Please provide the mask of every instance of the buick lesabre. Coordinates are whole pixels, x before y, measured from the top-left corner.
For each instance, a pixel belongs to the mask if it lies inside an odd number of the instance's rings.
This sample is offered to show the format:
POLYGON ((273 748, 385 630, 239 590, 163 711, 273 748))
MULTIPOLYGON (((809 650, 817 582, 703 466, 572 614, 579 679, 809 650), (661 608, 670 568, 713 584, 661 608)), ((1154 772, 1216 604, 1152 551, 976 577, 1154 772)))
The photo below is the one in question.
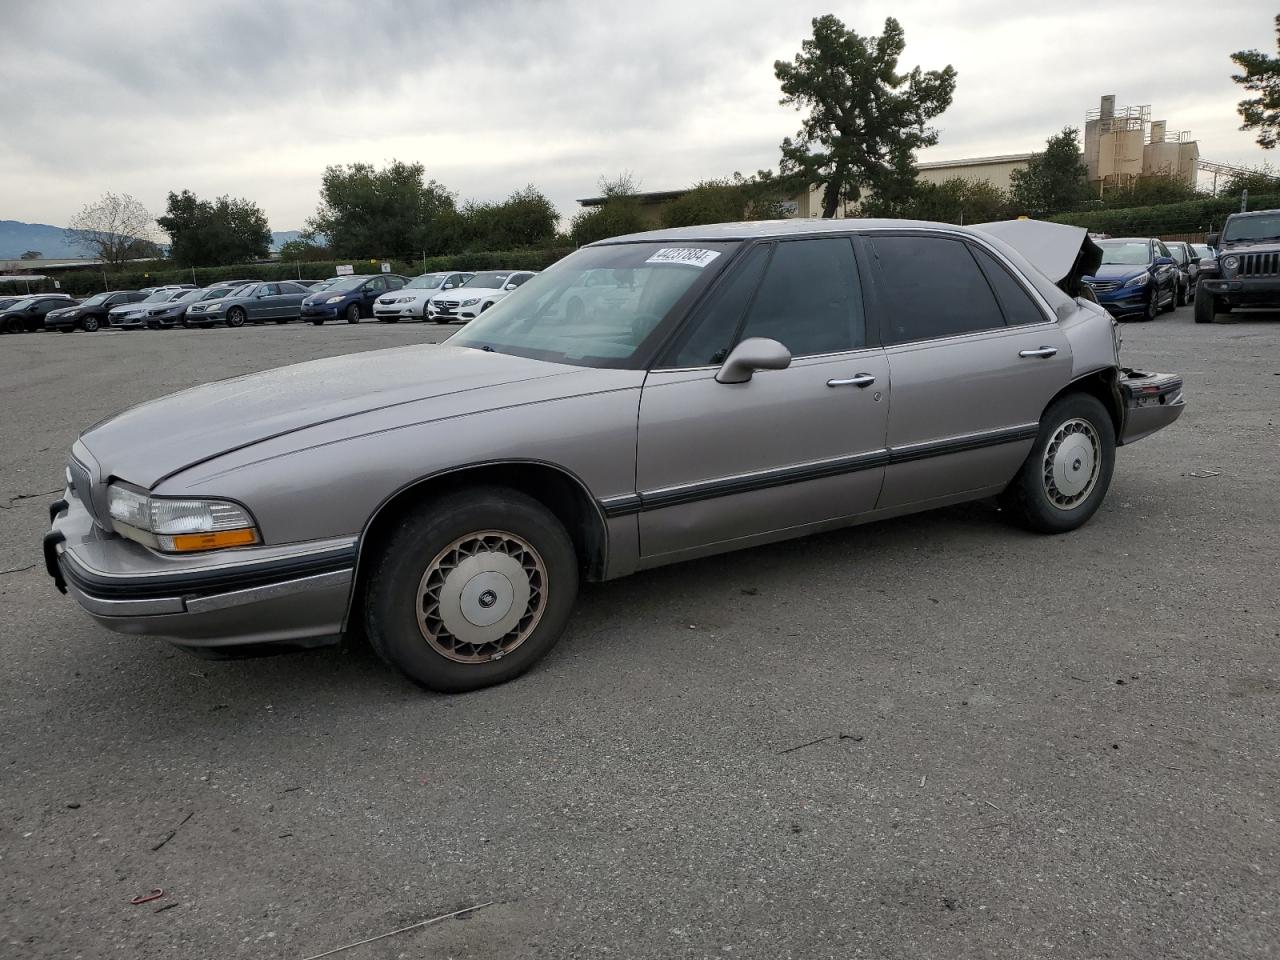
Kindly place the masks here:
POLYGON ((50 574, 101 626, 124 633, 162 636, 204 653, 330 642, 361 626, 380 655, 421 686, 459 692, 510 680, 548 653, 568 623, 580 581, 614 578, 660 565, 994 495, 1022 526, 1050 535, 1075 530, 1096 513, 1112 478, 1117 449, 1172 423, 1184 409, 1181 378, 1122 368, 1117 327, 1103 308, 1076 294, 1101 257, 1081 229, 1024 221, 967 228, 910 221, 788 221, 671 229, 587 245, 519 288, 441 345, 408 346, 316 361, 209 384, 132 409, 87 429, 74 445, 43 550, 50 574), (568 297, 589 277, 593 297, 568 297))

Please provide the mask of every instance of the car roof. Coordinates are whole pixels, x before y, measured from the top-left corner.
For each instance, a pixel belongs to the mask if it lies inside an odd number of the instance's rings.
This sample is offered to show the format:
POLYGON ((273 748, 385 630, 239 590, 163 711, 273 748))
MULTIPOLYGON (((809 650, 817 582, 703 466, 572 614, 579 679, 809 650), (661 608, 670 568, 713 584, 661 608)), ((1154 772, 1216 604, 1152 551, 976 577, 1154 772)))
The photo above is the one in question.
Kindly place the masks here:
POLYGON ((1280 214, 1280 209, 1267 209, 1265 210, 1257 210, 1241 212, 1236 212, 1229 215, 1230 218, 1246 218, 1267 215, 1275 215, 1280 214))
POLYGON ((847 233, 908 228, 917 229, 935 229, 962 233, 983 239, 983 234, 970 228, 954 224, 904 219, 853 218, 837 219, 790 218, 775 220, 738 222, 660 229, 625 235, 598 241, 590 246, 619 243, 667 241, 680 242, 695 240, 728 242, 742 240, 783 237, 824 233, 847 233))

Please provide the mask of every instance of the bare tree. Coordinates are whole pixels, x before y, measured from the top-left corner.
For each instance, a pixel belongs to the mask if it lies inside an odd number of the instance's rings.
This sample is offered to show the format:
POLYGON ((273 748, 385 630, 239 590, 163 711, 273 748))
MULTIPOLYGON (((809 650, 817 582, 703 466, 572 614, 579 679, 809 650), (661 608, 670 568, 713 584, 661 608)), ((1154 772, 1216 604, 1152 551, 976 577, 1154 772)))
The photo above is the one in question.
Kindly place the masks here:
POLYGON ((127 194, 106 193, 97 201, 84 207, 72 220, 66 231, 68 242, 88 249, 100 259, 113 266, 137 256, 140 241, 150 241, 153 231, 154 218, 139 201, 127 194))

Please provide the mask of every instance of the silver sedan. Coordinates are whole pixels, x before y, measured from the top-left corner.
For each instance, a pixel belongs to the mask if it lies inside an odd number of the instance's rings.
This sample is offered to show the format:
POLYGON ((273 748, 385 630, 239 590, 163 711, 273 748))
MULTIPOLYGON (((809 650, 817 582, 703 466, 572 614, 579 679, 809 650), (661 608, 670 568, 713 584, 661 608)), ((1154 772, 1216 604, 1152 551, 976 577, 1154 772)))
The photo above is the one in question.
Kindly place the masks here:
POLYGON ((423 687, 460 692, 510 680, 537 662, 566 629, 581 579, 603 580, 670 563, 984 497, 999 497, 1015 522, 1043 534, 1065 534, 1090 520, 1107 493, 1119 448, 1173 422, 1184 409, 1180 377, 1122 368, 1115 324, 1098 305, 1073 295, 1100 255, 1081 229, 1025 221, 969 228, 913 222, 796 220, 671 229, 587 245, 524 285, 446 342, 321 360, 198 387, 133 409, 88 429, 74 445, 44 550, 50 574, 100 625, 122 633, 163 636, 206 653, 329 642, 361 625, 383 658, 423 687))

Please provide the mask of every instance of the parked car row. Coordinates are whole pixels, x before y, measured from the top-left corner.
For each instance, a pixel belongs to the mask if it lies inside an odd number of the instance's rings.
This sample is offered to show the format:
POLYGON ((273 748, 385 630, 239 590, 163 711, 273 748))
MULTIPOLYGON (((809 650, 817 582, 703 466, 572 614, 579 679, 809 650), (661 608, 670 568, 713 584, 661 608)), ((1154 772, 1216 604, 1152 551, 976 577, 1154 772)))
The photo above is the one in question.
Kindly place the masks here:
POLYGON ((430 272, 412 279, 397 274, 349 275, 318 281, 275 281, 227 280, 202 288, 187 284, 100 293, 78 302, 64 293, 0 298, 0 332, 30 332, 43 328, 67 333, 77 329, 92 332, 105 328, 127 329, 213 326, 241 327, 248 323, 307 321, 317 325, 339 318, 353 324, 372 317, 384 322, 431 319, 437 323, 472 320, 532 277, 534 271, 430 272))
POLYGON ((1171 311, 1190 302, 1194 296, 1200 258, 1210 255, 1207 247, 1176 241, 1165 242, 1155 238, 1107 238, 1094 241, 1102 251, 1101 265, 1094 274, 1082 279, 1097 301, 1118 319, 1133 318, 1150 321, 1160 312, 1171 311))

